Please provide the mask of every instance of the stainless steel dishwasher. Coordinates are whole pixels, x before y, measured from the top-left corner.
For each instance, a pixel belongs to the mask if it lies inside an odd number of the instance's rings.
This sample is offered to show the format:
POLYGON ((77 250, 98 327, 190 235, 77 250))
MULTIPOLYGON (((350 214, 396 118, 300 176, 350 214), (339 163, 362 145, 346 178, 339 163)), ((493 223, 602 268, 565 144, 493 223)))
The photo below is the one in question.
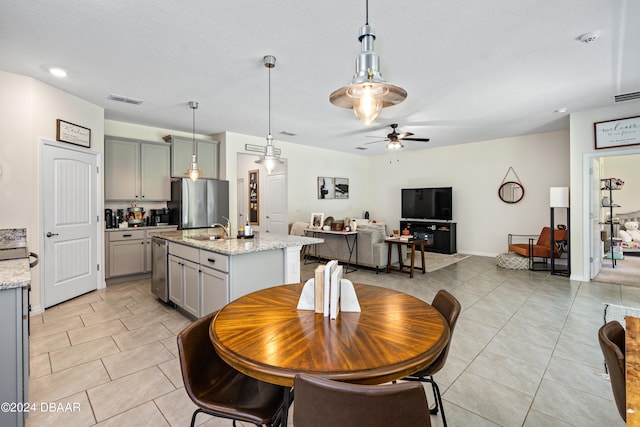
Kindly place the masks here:
POLYGON ((168 261, 167 257, 168 253, 168 241, 153 236, 152 241, 152 262, 151 285, 152 293, 165 303, 169 302, 168 293, 168 261))

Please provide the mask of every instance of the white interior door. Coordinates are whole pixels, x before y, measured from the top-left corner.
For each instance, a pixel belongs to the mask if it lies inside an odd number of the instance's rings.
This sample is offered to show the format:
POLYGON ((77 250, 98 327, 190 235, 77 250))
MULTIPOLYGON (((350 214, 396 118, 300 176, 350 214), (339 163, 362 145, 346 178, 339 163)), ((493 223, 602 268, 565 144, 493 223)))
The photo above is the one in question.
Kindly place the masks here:
POLYGON ((266 213, 265 218, 266 222, 265 231, 270 233, 279 234, 288 234, 288 211, 287 188, 287 178, 286 174, 271 174, 266 177, 266 213))
POLYGON ((97 154, 88 152, 44 144, 42 152, 42 172, 43 228, 44 254, 43 258, 44 306, 49 307, 93 290, 97 289, 97 252, 98 219, 97 204, 97 154))
POLYGON ((603 244, 600 233, 603 228, 601 222, 601 209, 600 205, 601 185, 600 158, 595 158, 591 160, 591 168, 592 172, 590 176, 591 177, 590 192, 590 214, 591 228, 590 269, 590 278, 593 279, 599 272, 602 264, 603 250, 603 244))

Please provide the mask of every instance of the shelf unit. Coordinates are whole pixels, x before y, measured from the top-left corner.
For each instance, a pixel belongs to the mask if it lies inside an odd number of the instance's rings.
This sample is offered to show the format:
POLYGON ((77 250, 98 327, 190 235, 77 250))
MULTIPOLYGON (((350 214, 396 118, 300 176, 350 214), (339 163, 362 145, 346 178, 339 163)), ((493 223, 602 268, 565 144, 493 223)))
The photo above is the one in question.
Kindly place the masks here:
POLYGON ((553 255, 550 257, 550 274, 570 277, 571 271, 570 236, 570 208, 556 207, 551 207, 550 209, 551 249, 550 253, 553 255), (566 209, 566 219, 567 223, 566 228, 566 239, 564 242, 564 248, 560 251, 566 253, 567 261, 566 267, 562 266, 558 267, 556 264, 556 260, 553 254, 555 249, 556 240, 554 235, 555 227, 555 217, 556 209, 566 209))
MULTIPOLYGON (((601 181, 601 190, 605 195, 602 200, 607 196, 609 201, 608 206, 601 201, 601 207, 608 211, 608 220, 605 215, 605 221, 600 223, 609 227, 609 241, 610 245, 609 250, 605 255, 605 258, 610 258, 612 263, 612 267, 615 268, 617 259, 616 258, 616 252, 613 250, 617 243, 615 236, 615 226, 619 225, 614 222, 613 208, 621 207, 613 202, 613 192, 622 189, 623 182, 616 178, 603 178, 601 181)), ((622 252, 620 252, 620 259, 622 259, 622 252)))
POLYGON ((452 222, 442 222, 423 220, 400 220, 400 230, 408 229, 413 237, 426 240, 424 251, 448 254, 454 254, 457 252, 456 243, 456 223, 452 222))

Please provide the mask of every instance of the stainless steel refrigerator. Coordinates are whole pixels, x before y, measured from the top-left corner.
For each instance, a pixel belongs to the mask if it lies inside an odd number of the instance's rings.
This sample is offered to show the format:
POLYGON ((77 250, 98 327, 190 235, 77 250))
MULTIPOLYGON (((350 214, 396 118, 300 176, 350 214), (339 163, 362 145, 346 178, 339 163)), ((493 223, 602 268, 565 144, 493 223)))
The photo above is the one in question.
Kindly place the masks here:
POLYGON ((204 228, 209 227, 215 223, 227 224, 223 217, 229 217, 229 185, 228 181, 212 179, 199 179, 195 182, 186 177, 171 182, 171 201, 167 204, 170 215, 170 224, 178 225, 179 229, 204 228))

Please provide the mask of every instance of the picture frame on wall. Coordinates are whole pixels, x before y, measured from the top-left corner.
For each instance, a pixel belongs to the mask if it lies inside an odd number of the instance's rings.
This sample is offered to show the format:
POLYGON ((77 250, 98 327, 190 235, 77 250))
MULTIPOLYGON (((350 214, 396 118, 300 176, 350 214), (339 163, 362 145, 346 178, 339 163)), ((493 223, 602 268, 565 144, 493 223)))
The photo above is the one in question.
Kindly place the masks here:
POLYGON ((91 144, 91 129, 78 125, 60 119, 56 119, 56 141, 78 145, 83 147, 90 148, 91 144))
POLYGON ((349 178, 340 178, 336 177, 334 180, 334 194, 336 199, 349 199, 349 178))
POLYGON ((248 219, 250 224, 258 226, 259 224, 260 213, 259 198, 259 169, 253 170, 248 170, 248 219))
POLYGON ((594 123, 595 149, 602 149, 636 145, 640 145, 640 116, 636 116, 613 120, 598 122, 594 123))
POLYGON ((335 197, 334 178, 330 177, 317 177, 317 183, 318 199, 332 199, 335 197))

